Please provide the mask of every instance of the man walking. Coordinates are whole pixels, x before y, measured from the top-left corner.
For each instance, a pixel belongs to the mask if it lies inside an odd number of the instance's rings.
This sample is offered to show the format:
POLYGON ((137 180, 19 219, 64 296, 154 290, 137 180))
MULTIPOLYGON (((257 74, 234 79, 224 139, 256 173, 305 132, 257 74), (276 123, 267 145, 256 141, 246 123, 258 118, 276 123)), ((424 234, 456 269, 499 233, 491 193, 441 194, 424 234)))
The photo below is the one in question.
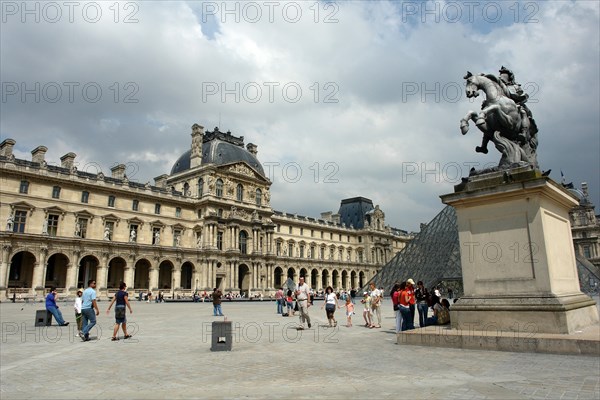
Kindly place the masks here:
POLYGON ((99 315, 99 311, 96 299, 96 281, 91 278, 88 282, 88 288, 84 290, 82 298, 82 320, 83 318, 82 326, 83 326, 82 330, 79 334, 83 341, 89 341, 89 333, 91 329, 95 326, 96 322, 96 316, 99 315))
POLYGON ((302 275, 299 279, 299 283, 297 288, 295 292, 298 309, 300 313, 300 326, 297 328, 301 330, 304 329, 304 322, 306 321, 308 324, 308 328, 312 328, 311 327, 310 317, 308 313, 308 309, 310 305, 310 287, 305 283, 305 279, 302 275))
POLYGON ((56 287, 52 286, 49 293, 46 298, 46 304, 45 302, 46 310, 53 315, 57 323, 61 326, 66 326, 70 323, 65 322, 61 312, 56 302, 57 292, 56 287))

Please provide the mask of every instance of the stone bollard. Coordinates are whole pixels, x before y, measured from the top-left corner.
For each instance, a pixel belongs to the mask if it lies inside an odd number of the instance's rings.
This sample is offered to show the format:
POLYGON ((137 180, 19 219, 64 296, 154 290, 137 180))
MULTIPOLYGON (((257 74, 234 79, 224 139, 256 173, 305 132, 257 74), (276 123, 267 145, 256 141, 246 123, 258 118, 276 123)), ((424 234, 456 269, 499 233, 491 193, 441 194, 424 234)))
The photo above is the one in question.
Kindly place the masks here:
POLYGON ((213 321, 212 324, 212 330, 211 351, 232 351, 232 321, 213 321))

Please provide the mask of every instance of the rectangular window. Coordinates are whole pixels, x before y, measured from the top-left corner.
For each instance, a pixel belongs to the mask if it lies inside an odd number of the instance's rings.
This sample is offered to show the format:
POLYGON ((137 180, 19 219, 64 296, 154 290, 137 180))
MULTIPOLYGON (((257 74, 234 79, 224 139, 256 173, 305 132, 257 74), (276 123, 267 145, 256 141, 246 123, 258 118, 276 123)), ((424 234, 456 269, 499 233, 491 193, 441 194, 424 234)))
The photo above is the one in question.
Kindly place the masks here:
POLYGON ((155 214, 160 214, 161 210, 161 205, 158 203, 156 203, 155 206, 155 214))
POLYGON ((314 237, 314 230, 311 229, 311 235, 309 236, 314 237))
POLYGON ((276 255, 279 256, 281 255, 281 244, 280 242, 276 242, 276 255))
POLYGON ((27 215, 27 211, 22 211, 16 210, 18 211, 15 211, 13 227, 13 232, 18 233, 23 233, 25 232, 25 228, 27 215))
POLYGON ((301 228, 300 229, 300 235, 303 236, 303 230, 305 229, 301 228))
POLYGON ((291 257, 293 256, 293 249, 294 247, 292 243, 288 244, 288 256, 291 257))
POLYGON ((292 232, 292 226, 290 226, 289 229, 289 234, 292 234, 293 230, 292 232))
POLYGON ((112 240, 113 238, 114 226, 114 222, 112 221, 108 221, 105 223, 104 236, 104 240, 112 240))
POLYGON ((363 263, 363 254, 362 252, 358 252, 358 261, 359 263, 363 263))
POLYGON ((157 245, 161 244, 160 243, 160 228, 158 227, 154 227, 152 230, 152 244, 157 245))
POLYGON ((217 232, 217 248, 218 250, 222 250, 223 248, 223 232, 217 232))
POLYGON ((304 258, 304 246, 302 245, 301 244, 299 250, 300 254, 300 258, 304 258))
POLYGON ((322 246, 320 249, 320 257, 318 258, 323 259, 324 259, 324 256, 325 250, 322 246))
POLYGON ((47 221, 48 226, 47 228, 47 232, 49 236, 53 236, 53 237, 57 236, 58 224, 59 215, 49 215, 47 221))
POLYGON ((362 243, 362 236, 358 236, 358 243, 362 243))
POLYGON ((330 240, 333 240, 333 233, 330 232, 330 240))
POLYGON ((310 253, 310 258, 313 259, 315 258, 315 246, 311 246, 310 253))
POLYGON ((82 203, 88 203, 89 199, 89 192, 85 191, 82 191, 81 200, 82 203))
POLYGON ((201 219, 202 217, 203 212, 202 209, 198 209, 197 211, 197 215, 198 219, 201 219))
POLYGON ((181 243, 181 230, 175 230, 173 236, 173 247, 180 247, 181 243))
POLYGON ((54 186, 53 189, 52 194, 52 198, 57 199, 61 198, 60 197, 61 187, 57 186, 54 186))
POLYGON ((129 242, 135 243, 136 241, 137 243, 138 231, 138 225, 134 224, 132 224, 130 225, 129 234, 129 242))
POLYGON ((28 181, 24 180, 23 179, 20 183, 19 193, 23 194, 27 194, 28 193, 29 183, 28 181))
POLYGON ((324 237, 324 233, 322 230, 320 233, 320 238, 323 239, 324 237))
POLYGON ((108 198, 108 207, 115 207, 115 196, 111 195, 108 198))
POLYGON ((177 207, 175 211, 175 216, 179 218, 181 217, 181 208, 179 207, 177 207))
POLYGON ((139 201, 136 199, 135 198, 132 202, 132 210, 134 211, 138 211, 139 209, 139 201))
POLYGON ((587 258, 591 258, 591 254, 590 247, 588 246, 584 246, 583 249, 584 257, 587 258))
POLYGON ((343 235, 339 234, 339 239, 338 239, 341 243, 342 239, 342 236, 343 235))
POLYGON ((86 218, 79 218, 77 224, 76 222, 76 227, 75 232, 76 236, 83 238, 86 238, 87 236, 88 219, 86 218))
POLYGON ((279 224, 277 224, 277 232, 280 232, 281 228, 281 225, 279 224))

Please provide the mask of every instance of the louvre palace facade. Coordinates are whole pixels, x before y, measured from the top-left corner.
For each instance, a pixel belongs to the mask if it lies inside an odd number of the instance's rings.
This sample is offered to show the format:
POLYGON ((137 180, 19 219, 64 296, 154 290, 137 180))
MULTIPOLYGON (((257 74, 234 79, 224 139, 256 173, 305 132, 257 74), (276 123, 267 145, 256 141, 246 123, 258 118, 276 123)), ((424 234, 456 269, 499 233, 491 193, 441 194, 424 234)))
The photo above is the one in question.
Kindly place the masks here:
POLYGON ((304 276, 315 290, 331 285, 336 289, 360 288, 379 271, 411 238, 408 233, 385 225, 385 213, 366 198, 358 197, 342 200, 338 213, 324 213, 318 219, 273 210, 270 204, 270 182, 257 158, 257 146, 227 132, 209 131, 194 123, 191 134, 191 148, 176 161, 170 173, 156 177, 154 184, 130 181, 126 175, 126 165, 119 164, 111 168, 111 175, 78 171, 75 153, 65 153, 59 166, 45 160, 46 147, 40 146, 31 151, 31 160, 18 159, 13 155, 14 140, 6 139, 0 145, 0 220, 4 224, 1 228, 0 301, 12 296, 31 297, 44 295, 49 287, 56 286, 62 295, 71 295, 95 278, 100 297, 110 296, 117 291, 120 280, 128 284, 130 293, 163 291, 165 296, 190 296, 193 291, 212 291, 213 287, 250 297, 260 294, 269 296, 289 279, 304 276))

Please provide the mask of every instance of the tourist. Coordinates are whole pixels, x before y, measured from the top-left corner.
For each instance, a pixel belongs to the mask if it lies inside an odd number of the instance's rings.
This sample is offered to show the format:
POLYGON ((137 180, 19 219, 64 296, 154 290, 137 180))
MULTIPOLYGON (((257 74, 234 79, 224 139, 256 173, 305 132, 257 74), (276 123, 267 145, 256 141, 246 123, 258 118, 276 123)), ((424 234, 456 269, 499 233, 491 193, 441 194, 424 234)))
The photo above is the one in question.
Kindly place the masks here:
POLYGON ((393 305, 393 309, 395 313, 395 322, 396 320, 395 332, 397 333, 401 332, 402 324, 402 316, 400 310, 399 302, 401 293, 406 287, 405 281, 401 283, 395 283, 395 284, 391 292, 392 303, 393 305))
POLYGON ((335 310, 338 306, 337 295, 333 292, 333 288, 330 286, 326 287, 324 302, 321 308, 325 307, 329 326, 337 327, 337 322, 334 317, 335 310))
POLYGON ((409 326, 413 327, 409 329, 414 329, 414 319, 416 311, 416 300, 414 290, 414 284, 415 286, 414 280, 411 278, 406 281, 408 295, 410 296, 409 303, 410 317, 409 326))
POLYGON ((295 316, 294 306, 293 302, 293 293, 291 289, 288 289, 285 300, 286 300, 287 310, 288 316, 295 316))
POLYGON ((222 298, 222 293, 219 288, 214 288, 213 291, 212 295, 213 307, 213 316, 224 316, 222 312, 221 306, 222 298))
POLYGON ((75 298, 74 305, 75 314, 77 326, 77 332, 81 331, 82 327, 82 291, 78 289, 77 293, 77 297, 75 298))
POLYGON ((85 289, 82 296, 82 317, 83 321, 82 325, 82 329, 79 334, 83 341, 90 341, 89 334, 90 330, 96 325, 96 316, 99 315, 99 310, 96 299, 96 282, 93 278, 88 281, 88 288, 85 289))
POLYGON ((417 305, 417 309, 419 314, 419 326, 422 327, 426 326, 426 323, 429 306, 429 292, 424 286, 422 281, 417 281, 417 287, 415 291, 415 296, 417 305))
POLYGON ((363 317, 365 321, 365 327, 370 327, 372 326, 371 313, 372 312, 371 307, 371 297, 370 297, 368 292, 364 292, 364 294, 363 298, 360 302, 364 305, 363 316, 363 317))
POLYGON ((311 328, 311 323, 309 314, 308 309, 310 306, 310 287, 305 283, 305 279, 302 275, 299 279, 299 283, 297 288, 295 292, 296 299, 296 303, 300 314, 300 324, 298 328, 300 330, 304 329, 304 322, 307 322, 309 328, 311 328))
POLYGON ((56 287, 52 286, 49 293, 46 297, 46 303, 45 301, 46 310, 51 313, 54 317, 59 326, 67 326, 70 324, 64 321, 63 317, 58 305, 56 304, 57 292, 56 287))
POLYGON ((283 289, 282 287, 278 289, 275 295, 275 297, 277 305, 277 314, 283 314, 284 298, 284 294, 283 289))
POLYGON ((340 308, 345 307, 346 309, 347 323, 346 327, 351 327, 352 325, 352 316, 354 313, 354 305, 351 301, 351 298, 348 296, 346 296, 345 305, 343 306, 338 307, 340 308))
POLYGON ((449 310, 449 304, 448 300, 444 299, 440 302, 440 299, 435 294, 432 296, 433 308, 432 306, 434 315, 431 317, 427 318, 426 323, 427 326, 434 325, 444 325, 450 323, 449 310))
POLYGON ((132 336, 127 333, 126 320, 126 307, 128 308, 131 315, 132 311, 131 305, 128 300, 128 294, 125 290, 127 286, 124 282, 121 282, 119 286, 119 291, 116 293, 107 309, 107 316, 112 306, 116 301, 115 310, 115 324, 113 332, 112 341, 118 341, 117 332, 118 334, 119 325, 121 325, 124 335, 124 339, 128 339, 132 336))
POLYGON ((408 284, 404 283, 404 287, 400 292, 398 304, 402 319, 401 331, 405 331, 407 330, 414 329, 412 322, 410 311, 410 302, 411 294, 412 290, 408 288, 408 284))
POLYGON ((372 312, 377 318, 377 326, 373 322, 370 328, 381 328, 381 313, 382 293, 378 288, 377 290, 375 283, 371 281, 370 285, 371 293, 370 291, 371 303, 372 312))

